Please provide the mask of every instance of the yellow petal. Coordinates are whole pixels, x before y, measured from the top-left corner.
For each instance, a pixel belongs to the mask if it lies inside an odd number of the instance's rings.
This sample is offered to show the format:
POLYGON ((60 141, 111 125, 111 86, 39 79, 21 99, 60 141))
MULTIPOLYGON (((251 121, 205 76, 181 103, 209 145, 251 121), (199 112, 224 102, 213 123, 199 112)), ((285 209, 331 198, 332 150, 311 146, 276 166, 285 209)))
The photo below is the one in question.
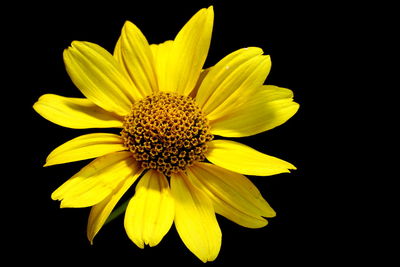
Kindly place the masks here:
POLYGON ((233 207, 224 202, 219 199, 218 199, 213 200, 213 201, 215 212, 226 218, 231 221, 236 223, 241 226, 254 229, 259 228, 265 227, 268 223, 268 221, 262 217, 261 216, 249 215, 249 213, 244 212, 233 207))
POLYGON ((134 101, 140 99, 141 96, 134 86, 125 75, 121 66, 110 53, 96 44, 85 42, 74 41, 70 47, 64 51, 64 60, 68 74, 74 83, 88 99, 97 105, 108 111, 117 113, 119 115, 123 116, 130 112, 131 106, 134 101))
MULTIPOLYGON (((215 89, 220 87, 220 84, 227 78, 232 75, 232 71, 239 67, 251 59, 258 56, 262 55, 263 52, 261 48, 254 47, 250 47, 237 50, 233 52, 226 56, 215 65, 211 73, 209 72, 211 76, 203 81, 199 89, 197 94, 196 99, 199 105, 204 108, 209 98, 215 93, 216 93, 215 89)), ((206 105, 213 104, 210 103, 206 105)))
POLYGON ((138 247, 143 248, 145 244, 147 245, 154 246, 158 244, 169 230, 172 225, 174 217, 174 203, 166 177, 162 174, 154 170, 150 170, 141 178, 136 188, 135 196, 130 201, 127 208, 125 216, 124 225, 128 236, 138 247))
POLYGON ((263 88, 254 94, 254 96, 249 98, 239 105, 231 105, 226 110, 225 115, 217 118, 218 114, 215 114, 214 119, 210 120, 211 132, 213 134, 228 137, 243 137, 257 134, 271 129, 284 123, 289 119, 297 112, 299 105, 290 98, 284 96, 289 94, 288 89, 280 90, 279 87, 267 86, 263 86, 263 88), (275 88, 275 90, 270 88, 275 88))
POLYGON ((102 201, 91 208, 91 210, 88 221, 87 232, 87 236, 90 242, 93 244, 93 240, 104 224, 117 203, 120 199, 125 193, 132 185, 141 174, 143 170, 139 168, 137 164, 133 164, 132 169, 133 175, 129 177, 120 183, 111 194, 102 201))
POLYGON ((217 256, 220 249, 222 236, 214 211, 212 203, 206 194, 191 184, 188 178, 185 174, 181 173, 172 174, 171 181, 171 191, 175 201, 175 226, 182 240, 189 250, 201 260, 204 262, 213 261, 217 256))
POLYGON ((47 158, 45 166, 47 166, 71 162, 93 158, 105 155, 110 153, 125 150, 127 149, 124 147, 122 138, 118 135, 106 133, 94 133, 80 136, 69 141, 61 145, 52 151, 47 158))
POLYGON ((259 88, 263 83, 269 73, 271 65, 270 57, 262 55, 263 51, 259 48, 253 47, 249 47, 235 51, 224 58, 214 66, 212 67, 199 88, 196 100, 211 120, 215 114, 219 116, 224 113, 225 107, 242 101, 253 94, 254 90, 259 88))
POLYGON ((164 91, 174 91, 187 96, 194 88, 198 79, 207 56, 210 44, 214 17, 213 7, 212 6, 207 9, 202 9, 195 14, 185 25, 176 36, 173 43, 169 57, 167 71, 168 80, 166 82, 164 91))
POLYGON ((72 98, 64 97, 52 94, 45 94, 39 98, 33 107, 36 112, 46 119, 54 123, 65 127, 77 129, 96 128, 110 128, 114 127, 118 128, 122 128, 122 120, 124 119, 102 109, 87 99, 83 98, 72 98))
POLYGON ((121 35, 117 43, 116 49, 114 51, 114 55, 123 67, 126 73, 134 84, 136 88, 131 90, 138 90, 143 98, 144 97, 158 91, 157 87, 158 87, 156 78, 153 55, 149 45, 145 37, 139 29, 131 22, 127 21, 124 25, 121 35))
POLYGON ((127 72, 125 68, 125 66, 123 66, 122 52, 121 49, 121 38, 118 38, 118 39, 114 48, 113 55, 114 58, 121 66, 122 71, 128 76, 127 72))
POLYGON ((125 152, 117 152, 100 157, 96 159, 83 168, 76 174, 53 192, 52 197, 53 200, 61 200, 61 207, 88 207, 97 204, 109 196, 122 181, 133 175, 137 167, 131 153, 123 151, 125 152))
POLYGON ((153 44, 150 46, 153 54, 154 61, 156 73, 158 84, 158 90, 161 91, 168 91, 169 72, 168 65, 170 55, 173 42, 172 40, 169 40, 165 42, 157 45, 153 44))
POLYGON ((250 175, 267 176, 281 173, 290 172, 289 169, 296 169, 292 164, 277 158, 264 154, 245 145, 233 141, 223 140, 214 140, 208 143, 208 150, 205 157, 211 162, 221 167, 238 173, 250 175))
POLYGON ((293 98, 294 95, 292 90, 285 88, 280 87, 272 85, 263 85, 262 87, 262 91, 263 91, 268 101, 271 101, 281 99, 285 99, 289 98, 289 99, 293 98))
POLYGON ((206 163, 197 163, 188 169, 188 176, 195 181, 195 185, 202 189, 203 192, 207 192, 214 205, 217 212, 231 220, 243 226, 251 228, 258 228, 266 225, 267 221, 260 216, 273 217, 276 215, 274 211, 251 181, 241 174, 235 173, 214 165, 206 163))

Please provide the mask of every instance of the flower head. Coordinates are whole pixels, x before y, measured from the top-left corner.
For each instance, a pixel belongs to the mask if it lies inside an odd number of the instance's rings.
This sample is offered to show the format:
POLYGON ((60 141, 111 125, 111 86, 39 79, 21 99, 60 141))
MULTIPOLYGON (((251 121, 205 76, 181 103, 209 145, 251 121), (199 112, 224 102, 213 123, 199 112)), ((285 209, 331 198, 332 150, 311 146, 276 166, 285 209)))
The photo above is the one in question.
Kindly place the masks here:
POLYGON ((122 196, 137 181, 135 193, 130 200, 125 213, 124 225, 128 236, 140 248, 157 245, 174 224, 182 240, 190 251, 203 261, 212 261, 217 257, 221 244, 221 232, 215 214, 219 214, 244 227, 257 228, 265 226, 269 217, 274 217, 275 213, 250 180, 243 174, 265 176, 288 172, 296 167, 287 162, 264 154, 237 142, 219 139, 218 136, 229 137, 241 137, 253 135, 273 128, 285 122, 296 113, 299 105, 293 101, 293 94, 291 90, 269 85, 263 85, 271 66, 270 57, 265 55, 260 48, 252 47, 240 49, 226 56, 215 65, 207 69, 202 68, 209 50, 214 15, 213 8, 202 9, 191 18, 174 39, 157 45, 150 45, 139 29, 129 21, 125 23, 113 54, 93 43, 76 41, 64 52, 64 60, 67 72, 85 98, 72 98, 49 94, 41 96, 33 108, 46 119, 62 126, 76 129, 97 128, 117 128, 120 134, 102 133, 84 134, 59 146, 49 154, 45 166, 96 158, 53 192, 52 199, 61 201, 61 207, 91 207, 87 231, 88 239, 92 242, 122 196))

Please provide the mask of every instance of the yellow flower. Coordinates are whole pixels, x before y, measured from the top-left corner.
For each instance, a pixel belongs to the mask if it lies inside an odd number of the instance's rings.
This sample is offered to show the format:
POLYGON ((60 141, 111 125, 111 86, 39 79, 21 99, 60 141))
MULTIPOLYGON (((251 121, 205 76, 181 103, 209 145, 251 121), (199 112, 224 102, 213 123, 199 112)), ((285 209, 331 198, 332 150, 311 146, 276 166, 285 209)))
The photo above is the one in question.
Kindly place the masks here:
POLYGON ((120 134, 96 133, 82 135, 63 144, 49 154, 45 166, 96 158, 52 193, 52 199, 61 201, 61 207, 92 207, 88 221, 87 236, 91 243, 124 193, 139 179, 134 196, 130 200, 125 213, 124 225, 128 236, 140 248, 157 245, 169 230, 173 223, 186 247, 203 262, 215 260, 221 247, 221 233, 215 212, 244 227, 257 228, 267 225, 267 218, 274 217, 275 213, 253 184, 244 174, 264 176, 282 173, 295 168, 292 164, 271 156, 266 155, 240 143, 214 137, 241 137, 253 135, 273 128, 285 122, 297 112, 299 105, 293 101, 293 94, 291 90, 263 84, 271 68, 270 56, 265 56, 260 48, 250 47, 238 50, 228 55, 211 68, 202 70, 209 49, 214 14, 212 6, 207 9, 202 9, 191 18, 173 40, 157 45, 150 45, 139 29, 129 21, 125 23, 113 54, 93 43, 76 41, 63 53, 67 73, 86 98, 71 98, 50 94, 42 95, 34 105, 34 109, 47 120, 62 126, 76 129, 97 128, 120 128, 120 134))

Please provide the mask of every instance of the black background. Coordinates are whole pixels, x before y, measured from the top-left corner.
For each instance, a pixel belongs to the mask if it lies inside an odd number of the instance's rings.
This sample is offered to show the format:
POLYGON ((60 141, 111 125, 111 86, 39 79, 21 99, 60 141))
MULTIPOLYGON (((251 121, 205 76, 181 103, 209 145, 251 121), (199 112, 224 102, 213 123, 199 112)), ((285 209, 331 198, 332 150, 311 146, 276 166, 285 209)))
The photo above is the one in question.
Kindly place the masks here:
POLYGON ((201 8, 214 4, 215 17, 212 41, 205 67, 211 66, 227 54, 242 47, 253 46, 261 47, 272 58, 272 70, 265 83, 293 89, 295 102, 300 103, 300 111, 285 124, 267 132, 250 137, 235 140, 251 146, 258 150, 293 163, 299 169, 290 173, 267 177, 250 177, 277 213, 277 217, 269 220, 269 225, 260 229, 246 229, 218 216, 223 235, 222 247, 219 256, 212 265, 243 263, 250 265, 281 266, 286 263, 311 264, 330 262, 343 252, 340 247, 333 250, 336 256, 332 256, 331 241, 335 234, 328 223, 330 219, 325 215, 327 207, 325 195, 328 191, 327 174, 319 172, 316 163, 319 157, 322 128, 311 130, 311 125, 320 122, 315 117, 315 102, 319 102, 324 72, 323 60, 335 56, 326 44, 333 42, 334 27, 325 18, 331 15, 331 7, 289 3, 273 4, 262 1, 192 1, 142 4, 137 1, 84 5, 76 0, 57 4, 24 6, 22 11, 16 11, 8 23, 13 26, 7 39, 5 56, 13 58, 14 82, 17 86, 11 90, 19 100, 17 106, 23 113, 19 120, 10 120, 9 127, 15 130, 10 135, 18 146, 13 148, 12 158, 14 173, 12 188, 4 216, 13 234, 7 248, 22 252, 14 261, 27 259, 33 262, 48 263, 67 262, 92 264, 117 261, 132 264, 167 264, 178 263, 188 265, 202 264, 199 260, 187 250, 173 226, 158 246, 141 250, 130 241, 124 231, 122 216, 104 227, 95 238, 93 246, 86 240, 86 226, 89 209, 59 209, 59 203, 51 200, 50 195, 60 185, 85 165, 88 161, 43 168, 46 156, 57 146, 79 135, 103 130, 75 130, 61 127, 47 121, 34 112, 32 105, 42 94, 49 93, 80 98, 80 92, 71 82, 65 70, 61 53, 74 40, 90 41, 112 51, 125 21, 130 20, 140 28, 150 43, 159 43, 173 38, 190 17, 201 8))

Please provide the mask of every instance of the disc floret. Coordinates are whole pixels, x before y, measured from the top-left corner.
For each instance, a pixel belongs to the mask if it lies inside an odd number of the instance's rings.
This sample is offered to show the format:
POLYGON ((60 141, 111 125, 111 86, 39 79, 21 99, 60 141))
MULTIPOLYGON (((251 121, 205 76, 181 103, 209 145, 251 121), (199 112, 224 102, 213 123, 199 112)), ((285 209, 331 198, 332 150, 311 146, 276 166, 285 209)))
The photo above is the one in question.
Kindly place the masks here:
POLYGON ((168 92, 160 92, 149 96, 137 102, 133 105, 130 113, 125 118, 121 134, 124 140, 125 147, 129 150, 144 169, 155 169, 169 177, 173 173, 183 170, 197 161, 203 161, 205 158, 204 154, 207 150, 207 143, 213 139, 213 135, 210 134, 208 121, 197 104, 192 98, 168 92))

